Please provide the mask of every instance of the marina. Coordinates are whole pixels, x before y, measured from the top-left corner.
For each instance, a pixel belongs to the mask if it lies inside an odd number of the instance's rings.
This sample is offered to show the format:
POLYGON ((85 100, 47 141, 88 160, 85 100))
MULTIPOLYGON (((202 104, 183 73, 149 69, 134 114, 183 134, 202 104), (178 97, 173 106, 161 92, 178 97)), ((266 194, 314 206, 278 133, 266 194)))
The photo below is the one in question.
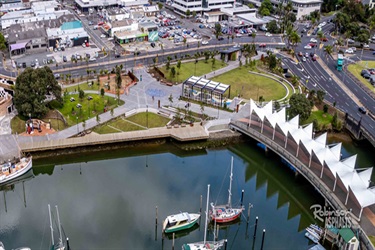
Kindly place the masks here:
POLYGON ((188 232, 184 231, 172 238, 162 236, 162 220, 179 210, 200 211, 200 197, 205 195, 207 182, 211 184, 211 200, 227 200, 228 193, 219 191, 228 169, 229 161, 233 155, 234 161, 232 195, 234 200, 240 200, 243 188, 245 192, 243 200, 246 210, 238 221, 215 228, 208 227, 207 236, 208 241, 227 239, 231 249, 245 249, 253 246, 257 250, 262 246, 262 231, 267 229, 267 236, 264 243, 264 249, 308 249, 314 245, 304 235, 306 226, 317 223, 313 218, 310 206, 322 202, 318 193, 303 179, 294 177, 278 158, 265 156, 263 151, 252 145, 240 144, 229 148, 217 150, 198 150, 191 152, 182 151, 172 146, 157 145, 144 148, 141 154, 139 148, 120 150, 97 152, 93 154, 83 153, 73 157, 58 157, 34 162, 33 173, 35 177, 24 182, 27 206, 23 206, 23 183, 16 183, 13 191, 6 194, 7 210, 0 196, 0 212, 1 226, 0 237, 7 249, 15 248, 21 245, 27 245, 32 249, 49 248, 50 237, 42 237, 48 234, 48 215, 47 204, 58 204, 64 240, 68 235, 72 249, 116 248, 126 245, 134 249, 171 249, 173 241, 176 249, 189 242, 201 242, 203 238, 204 215, 188 232), (160 219, 155 224, 155 205, 159 208, 156 216, 160 219), (35 229, 35 236, 18 232, 27 232, 35 229), (249 211, 248 206, 249 202, 253 205, 249 211), (276 235, 280 240, 272 240, 276 235), (16 218, 20 223, 15 222, 12 218, 16 218), (279 225, 283 225, 281 232, 279 225))

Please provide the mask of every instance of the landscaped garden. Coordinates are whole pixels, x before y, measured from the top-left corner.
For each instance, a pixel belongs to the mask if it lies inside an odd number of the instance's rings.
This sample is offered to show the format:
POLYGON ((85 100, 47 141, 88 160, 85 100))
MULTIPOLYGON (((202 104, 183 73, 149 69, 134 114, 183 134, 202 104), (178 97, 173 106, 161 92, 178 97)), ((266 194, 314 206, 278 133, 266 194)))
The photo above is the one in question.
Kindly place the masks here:
POLYGON ((177 64, 172 64, 170 65, 168 71, 166 66, 161 67, 160 69, 164 74, 166 79, 171 82, 179 82, 179 83, 184 81, 188 78, 193 75, 198 76, 203 76, 215 70, 217 70, 226 66, 226 64, 221 61, 219 61, 215 59, 215 63, 213 65, 212 60, 213 59, 209 59, 206 64, 204 60, 199 60, 197 64, 194 63, 196 62, 185 62, 181 63, 181 65, 180 69, 178 69, 177 64), (175 69, 175 73, 173 78, 173 72, 172 67, 176 68, 175 69))
POLYGON ((95 94, 85 94, 83 98, 79 98, 79 94, 75 94, 71 95, 64 95, 64 103, 63 107, 56 107, 62 114, 65 118, 69 126, 76 124, 77 122, 81 122, 96 116, 97 115, 115 108, 119 105, 125 104, 121 99, 119 101, 112 97, 107 96, 103 96, 95 94))
POLYGON ((144 130, 150 128, 162 127, 166 126, 170 119, 156 114, 151 112, 142 112, 144 113, 139 113, 132 116, 126 118, 122 117, 119 117, 111 121, 104 124, 98 126, 93 129, 94 132, 101 134, 124 132, 140 130, 144 130))
POLYGON ((361 61, 361 62, 354 64, 350 64, 348 67, 349 72, 350 72, 359 80, 372 91, 375 92, 375 87, 366 79, 361 76, 361 72, 363 69, 370 68, 375 68, 375 61, 361 61))
POLYGON ((245 99, 251 99, 258 100, 261 96, 267 101, 272 100, 276 100, 280 99, 286 95, 286 90, 281 84, 274 80, 267 77, 262 76, 249 73, 250 70, 257 71, 249 67, 242 66, 242 67, 229 71, 221 75, 215 77, 210 80, 223 83, 231 86, 230 100, 231 99, 239 95, 245 99))

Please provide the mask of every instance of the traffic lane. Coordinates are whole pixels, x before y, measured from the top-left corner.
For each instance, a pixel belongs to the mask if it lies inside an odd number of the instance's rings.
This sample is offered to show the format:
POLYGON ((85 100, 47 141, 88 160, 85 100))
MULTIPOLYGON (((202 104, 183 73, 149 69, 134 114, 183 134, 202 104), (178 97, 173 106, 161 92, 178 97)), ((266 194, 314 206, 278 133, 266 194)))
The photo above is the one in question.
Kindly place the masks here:
POLYGON ((310 81, 310 76, 305 74, 303 68, 299 67, 297 63, 296 65, 294 61, 293 63, 289 58, 285 58, 283 61, 284 63, 293 74, 298 76, 303 82, 305 86, 309 89, 316 89, 316 87, 314 81, 310 81))
POLYGON ((360 87, 349 77, 345 71, 340 72, 336 70, 336 61, 331 57, 326 58, 327 61, 325 62, 328 67, 332 70, 337 77, 339 77, 352 93, 355 94, 358 99, 361 100, 362 104, 369 110, 374 114, 375 114, 375 112, 374 99, 365 91, 360 87))

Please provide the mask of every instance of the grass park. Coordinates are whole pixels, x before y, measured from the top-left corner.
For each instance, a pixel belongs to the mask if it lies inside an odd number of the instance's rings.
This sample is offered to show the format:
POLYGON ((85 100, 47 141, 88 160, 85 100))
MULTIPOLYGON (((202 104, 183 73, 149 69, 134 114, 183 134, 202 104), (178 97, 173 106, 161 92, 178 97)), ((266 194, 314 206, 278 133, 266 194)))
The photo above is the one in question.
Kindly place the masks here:
POLYGON ((151 112, 142 112, 144 113, 139 113, 132 116, 126 118, 122 117, 119 117, 105 124, 100 125, 94 128, 93 131, 100 134, 116 133, 121 132, 126 132, 140 130, 144 130, 150 128, 162 127, 166 126, 170 119, 156 114, 151 112))
MULTIPOLYGON (((274 80, 267 77, 256 75, 248 72, 253 69, 243 66, 241 68, 237 68, 215 77, 211 80, 218 82, 221 82, 225 84, 229 84, 231 87, 230 99, 234 98, 240 94, 242 98, 248 99, 253 98, 251 99, 258 100, 261 95, 267 101, 272 100, 276 100, 280 99, 286 95, 286 91, 284 87, 280 84, 274 80)), ((289 91, 292 91, 291 87, 289 91)))
POLYGON ((209 59, 207 63, 203 62, 205 61, 200 59, 196 65, 195 62, 186 62, 181 63, 181 68, 177 70, 176 64, 171 64, 170 67, 175 67, 177 72, 174 78, 170 75, 171 69, 167 70, 165 65, 159 69, 164 73, 166 79, 171 82, 178 82, 180 83, 184 81, 188 78, 193 75, 198 76, 202 76, 209 73, 214 70, 217 70, 226 66, 226 64, 221 61, 215 59, 215 63, 213 67, 212 63, 212 59, 209 59))
POLYGON ((330 124, 331 124, 332 120, 333 120, 333 116, 327 113, 324 113, 323 110, 315 110, 317 111, 312 111, 310 116, 305 122, 304 120, 304 124, 307 124, 311 123, 315 120, 317 121, 320 126, 326 126, 330 124))
POLYGON ((366 79, 361 76, 361 71, 366 68, 375 68, 375 61, 361 61, 361 62, 354 64, 350 64, 348 67, 349 72, 350 72, 359 80, 372 91, 375 92, 375 87, 366 79))

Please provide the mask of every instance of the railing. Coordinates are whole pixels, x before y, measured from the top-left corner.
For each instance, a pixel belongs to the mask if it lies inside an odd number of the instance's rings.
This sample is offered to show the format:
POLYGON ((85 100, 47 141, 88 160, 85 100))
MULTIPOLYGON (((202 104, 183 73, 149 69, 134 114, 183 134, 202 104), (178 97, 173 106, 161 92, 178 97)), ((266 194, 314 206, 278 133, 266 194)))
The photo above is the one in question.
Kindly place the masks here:
MULTIPOLYGON (((243 123, 236 121, 231 120, 230 127, 250 136, 259 141, 263 143, 270 148, 276 153, 286 160, 296 168, 298 172, 304 176, 316 189, 334 209, 338 210, 348 210, 345 206, 335 195, 325 183, 307 167, 297 158, 289 152, 281 145, 278 144, 268 137, 255 130, 243 123)), ((351 213, 350 214, 353 223, 351 228, 355 231, 359 230, 358 231, 361 242, 365 245, 367 249, 374 250, 373 246, 366 234, 357 222, 360 219, 351 213)))

